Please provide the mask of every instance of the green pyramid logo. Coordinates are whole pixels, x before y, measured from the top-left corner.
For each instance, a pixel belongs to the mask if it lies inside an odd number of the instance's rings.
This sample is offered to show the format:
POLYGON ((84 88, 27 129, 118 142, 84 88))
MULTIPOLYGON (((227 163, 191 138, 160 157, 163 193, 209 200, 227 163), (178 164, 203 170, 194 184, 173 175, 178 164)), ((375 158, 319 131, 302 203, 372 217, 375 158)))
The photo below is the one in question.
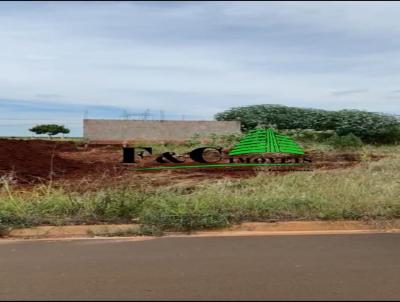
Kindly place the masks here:
POLYGON ((253 153, 283 153, 303 155, 304 151, 295 141, 287 136, 278 134, 271 129, 264 129, 260 128, 249 131, 245 137, 241 139, 239 143, 229 152, 229 155, 241 155, 253 153))

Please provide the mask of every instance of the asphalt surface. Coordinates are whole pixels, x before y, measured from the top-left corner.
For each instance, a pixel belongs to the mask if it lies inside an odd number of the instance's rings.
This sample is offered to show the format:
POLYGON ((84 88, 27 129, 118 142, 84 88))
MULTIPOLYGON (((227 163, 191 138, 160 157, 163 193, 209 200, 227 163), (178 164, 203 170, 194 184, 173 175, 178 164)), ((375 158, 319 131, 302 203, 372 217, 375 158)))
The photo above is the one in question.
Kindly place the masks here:
POLYGON ((208 300, 307 300, 400 300, 400 234, 361 234, 357 235, 329 235, 297 236, 191 238, 161 238, 143 241, 101 240, 0 242, 0 300, 208 300))

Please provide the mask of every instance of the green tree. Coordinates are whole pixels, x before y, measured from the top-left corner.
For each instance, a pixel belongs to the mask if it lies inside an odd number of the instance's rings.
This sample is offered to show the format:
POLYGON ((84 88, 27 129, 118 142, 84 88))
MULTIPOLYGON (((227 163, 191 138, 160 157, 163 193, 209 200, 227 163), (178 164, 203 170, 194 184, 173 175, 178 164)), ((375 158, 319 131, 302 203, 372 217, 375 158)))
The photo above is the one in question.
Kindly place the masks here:
POLYGON ((393 115, 371 112, 355 110, 347 110, 331 111, 314 109, 290 107, 279 105, 266 104, 232 108, 215 115, 216 120, 239 120, 242 126, 242 130, 247 131, 255 128, 259 125, 264 126, 272 126, 278 130, 297 129, 312 129, 318 131, 334 130, 339 136, 345 136, 351 133, 360 138, 367 143, 396 143, 400 142, 400 122, 399 118, 393 115))
POLYGON ((66 134, 70 133, 70 130, 63 125, 51 124, 42 124, 31 128, 31 129, 28 130, 37 134, 47 134, 51 139, 51 137, 60 133, 62 134, 66 134))

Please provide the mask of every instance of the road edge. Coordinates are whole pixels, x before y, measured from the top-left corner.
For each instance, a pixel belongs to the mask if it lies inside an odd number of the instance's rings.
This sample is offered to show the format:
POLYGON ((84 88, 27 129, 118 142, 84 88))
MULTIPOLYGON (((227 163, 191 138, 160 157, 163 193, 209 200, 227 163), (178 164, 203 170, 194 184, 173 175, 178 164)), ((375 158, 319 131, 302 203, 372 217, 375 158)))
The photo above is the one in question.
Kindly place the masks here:
MULTIPOLYGON (((272 222, 248 222, 226 228, 214 230, 206 230, 186 232, 165 232, 162 237, 215 237, 238 236, 264 236, 287 235, 312 235, 355 234, 388 233, 400 233, 400 219, 395 220, 383 221, 355 221, 351 220, 331 221, 294 221, 272 222)), ((111 224, 109 225, 81 225, 59 226, 41 226, 37 227, 11 230, 7 236, 0 238, 0 241, 4 240, 29 239, 88 239, 93 238, 97 239, 134 238, 156 238, 153 236, 142 236, 140 232, 140 224, 111 224)))

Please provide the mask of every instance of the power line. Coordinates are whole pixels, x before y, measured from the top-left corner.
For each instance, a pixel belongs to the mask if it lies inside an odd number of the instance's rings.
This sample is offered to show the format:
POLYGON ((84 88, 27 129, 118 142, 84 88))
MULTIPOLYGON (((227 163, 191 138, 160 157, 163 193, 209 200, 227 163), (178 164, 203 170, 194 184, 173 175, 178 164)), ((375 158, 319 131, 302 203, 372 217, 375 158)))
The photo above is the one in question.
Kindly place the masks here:
POLYGON ((150 117, 152 121, 153 119, 153 115, 154 114, 150 113, 150 109, 147 109, 143 112, 129 112, 126 110, 124 110, 122 115, 121 116, 122 118, 127 119, 132 118, 130 119, 143 120, 148 120, 150 117))

